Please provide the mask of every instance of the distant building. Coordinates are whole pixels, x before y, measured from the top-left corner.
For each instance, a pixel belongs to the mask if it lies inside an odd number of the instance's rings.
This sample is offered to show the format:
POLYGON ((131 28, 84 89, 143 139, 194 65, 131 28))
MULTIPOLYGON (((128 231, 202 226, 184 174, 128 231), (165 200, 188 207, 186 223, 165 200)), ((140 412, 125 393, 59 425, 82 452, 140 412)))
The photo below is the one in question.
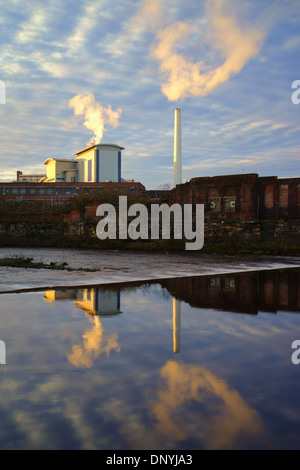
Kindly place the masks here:
POLYGON ((47 175, 43 182, 51 183, 62 182, 87 182, 91 183, 114 182, 120 183, 122 181, 121 174, 121 151, 124 148, 114 144, 97 144, 75 153, 77 159, 58 159, 50 158, 46 159, 44 163, 47 167, 47 175))
POLYGON ((47 175, 43 174, 33 174, 25 175, 21 172, 23 171, 17 171, 17 181, 24 182, 39 182, 47 175))
POLYGON ((44 163, 47 167, 47 175, 41 182, 53 183, 60 182, 78 182, 78 178, 77 161, 70 159, 60 159, 48 158, 44 163))
POLYGON ((141 195, 145 195, 145 188, 140 182, 126 182, 114 183, 110 182, 101 183, 63 182, 45 182, 34 183, 26 182, 16 182, 10 183, 0 182, 0 198, 6 201, 43 201, 55 205, 69 202, 71 198, 77 195, 87 193, 96 193, 100 194, 109 193, 116 193, 124 195, 128 194, 141 195))

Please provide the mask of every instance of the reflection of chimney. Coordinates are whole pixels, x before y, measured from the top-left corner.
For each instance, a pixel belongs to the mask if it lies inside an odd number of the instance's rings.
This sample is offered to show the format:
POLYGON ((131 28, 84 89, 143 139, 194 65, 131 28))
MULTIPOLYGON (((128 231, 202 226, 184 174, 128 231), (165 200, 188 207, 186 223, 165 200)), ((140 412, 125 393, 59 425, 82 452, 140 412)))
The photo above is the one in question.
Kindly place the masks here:
POLYGON ((173 187, 177 187, 175 186, 182 183, 182 154, 181 131, 181 110, 178 108, 175 109, 174 128, 174 166, 173 183, 173 187))
POLYGON ((180 327, 181 307, 181 302, 175 298, 173 298, 173 352, 175 353, 179 353, 180 349, 180 327))

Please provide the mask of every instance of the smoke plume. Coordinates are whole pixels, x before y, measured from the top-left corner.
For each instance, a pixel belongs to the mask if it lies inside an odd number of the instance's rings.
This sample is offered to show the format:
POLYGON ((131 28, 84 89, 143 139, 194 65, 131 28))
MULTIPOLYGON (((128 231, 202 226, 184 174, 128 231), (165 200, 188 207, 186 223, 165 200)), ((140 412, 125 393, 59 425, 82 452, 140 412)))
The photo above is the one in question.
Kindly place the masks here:
POLYGON ((158 42, 152 51, 153 57, 157 59, 160 65, 159 70, 166 80, 162 87, 162 91, 171 102, 189 96, 204 96, 212 92, 215 88, 229 80, 232 75, 238 74, 248 61, 259 52, 263 38, 263 32, 255 28, 243 28, 233 13, 227 10, 228 0, 207 0, 206 5, 208 24, 205 39, 208 44, 223 60, 221 64, 212 68, 202 61, 193 62, 176 52, 176 47, 183 42, 189 34, 188 24, 182 22, 176 23, 159 32, 157 36, 158 42))
MULTIPOLYGON (((171 102, 188 97, 204 96, 212 92, 215 88, 229 80, 232 76, 240 72, 247 62, 259 52, 265 34, 261 29, 253 27, 246 27, 238 18, 232 7, 230 0, 206 0, 205 5, 207 21, 201 46, 209 47, 208 63, 204 60, 194 61, 177 50, 183 49, 195 26, 183 21, 170 23, 167 18, 167 12, 163 10, 161 0, 144 0, 141 8, 131 19, 129 23, 129 31, 139 34, 143 31, 151 30, 154 36, 154 41, 151 47, 151 57, 159 63, 159 71, 162 81, 161 91, 171 102)), ((200 27, 195 28, 199 31, 200 27)))
POLYGON ((92 131, 94 135, 91 139, 88 145, 98 144, 100 143, 107 126, 118 127, 122 110, 120 107, 115 111, 112 110, 111 105, 105 108, 101 104, 96 102, 94 95, 90 92, 85 94, 78 94, 69 101, 69 107, 73 109, 76 116, 80 115, 84 116, 84 121, 83 125, 88 129, 92 131))

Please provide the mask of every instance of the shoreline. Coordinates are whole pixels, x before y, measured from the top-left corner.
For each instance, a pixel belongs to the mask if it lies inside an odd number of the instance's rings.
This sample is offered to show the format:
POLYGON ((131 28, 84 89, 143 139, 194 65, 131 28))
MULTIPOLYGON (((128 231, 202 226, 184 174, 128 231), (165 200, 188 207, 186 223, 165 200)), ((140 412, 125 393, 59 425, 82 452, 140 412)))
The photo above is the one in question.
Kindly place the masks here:
POLYGON ((113 250, 101 251, 97 250, 46 248, 12 248, 0 248, 0 258, 19 256, 31 256, 35 262, 52 263, 67 263, 71 270, 57 270, 8 267, 0 267, 0 293, 4 294, 26 292, 40 290, 70 288, 78 287, 156 281, 169 278, 220 275, 267 270, 281 269, 300 268, 300 257, 295 256, 255 255, 226 255, 195 253, 162 252, 156 253, 136 251, 123 251, 113 250), (96 271, 83 271, 92 269, 96 271))

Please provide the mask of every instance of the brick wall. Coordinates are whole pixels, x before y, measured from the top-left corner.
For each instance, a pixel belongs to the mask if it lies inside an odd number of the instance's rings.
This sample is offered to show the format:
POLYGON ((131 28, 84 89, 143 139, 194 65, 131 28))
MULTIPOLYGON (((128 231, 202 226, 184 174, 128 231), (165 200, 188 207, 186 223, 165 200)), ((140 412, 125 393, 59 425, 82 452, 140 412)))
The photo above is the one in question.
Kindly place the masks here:
POLYGON ((261 219, 300 219, 300 178, 288 178, 266 177, 260 177, 258 180, 258 193, 260 202, 259 213, 261 219))
POLYGON ((293 270, 289 269, 288 271, 266 271, 224 275, 205 277, 200 276, 183 279, 167 279, 160 282, 169 292, 173 296, 188 303, 193 307, 207 309, 211 308, 240 313, 257 314, 261 311, 271 312, 275 313, 280 310, 284 310, 296 312, 300 312, 300 274, 298 270, 293 270))
POLYGON ((241 175, 230 175, 198 178, 194 178, 187 183, 179 185, 170 192, 168 198, 169 204, 177 203, 182 204, 204 204, 205 208, 205 215, 206 219, 213 220, 217 219, 226 220, 231 220, 235 219, 242 220, 253 219, 251 220, 268 219, 300 219, 300 178, 292 178, 260 177, 256 174, 243 174, 241 175))
POLYGON ((241 219, 253 219, 257 218, 258 198, 257 188, 258 174, 246 174, 244 175, 232 175, 198 178, 194 178, 189 182, 178 186, 171 191, 169 195, 169 204, 175 203, 184 204, 205 204, 205 217, 211 219, 220 219, 224 220, 241 219))

